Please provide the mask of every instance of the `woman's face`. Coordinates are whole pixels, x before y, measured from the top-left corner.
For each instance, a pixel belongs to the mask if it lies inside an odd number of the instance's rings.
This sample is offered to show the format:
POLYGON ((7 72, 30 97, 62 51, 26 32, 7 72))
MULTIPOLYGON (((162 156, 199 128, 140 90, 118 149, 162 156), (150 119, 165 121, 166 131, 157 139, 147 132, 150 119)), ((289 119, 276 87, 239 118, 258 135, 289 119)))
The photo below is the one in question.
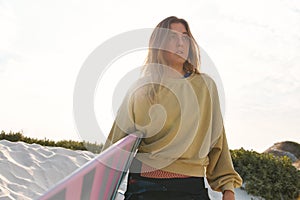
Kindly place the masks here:
POLYGON ((169 65, 174 66, 183 66, 183 64, 186 60, 188 56, 189 50, 190 40, 185 27, 182 23, 172 23, 170 26, 171 31, 168 35, 165 47, 167 51, 165 51, 164 57, 169 65))

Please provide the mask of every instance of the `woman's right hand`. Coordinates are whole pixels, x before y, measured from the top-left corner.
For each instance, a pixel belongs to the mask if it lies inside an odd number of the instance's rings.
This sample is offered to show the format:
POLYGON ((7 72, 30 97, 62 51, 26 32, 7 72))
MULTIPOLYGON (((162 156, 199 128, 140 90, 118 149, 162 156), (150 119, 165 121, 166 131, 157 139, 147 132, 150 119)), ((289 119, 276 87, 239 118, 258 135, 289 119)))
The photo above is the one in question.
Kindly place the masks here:
POLYGON ((223 194, 223 196, 222 200, 235 200, 235 195, 232 191, 228 190, 225 190, 223 194))

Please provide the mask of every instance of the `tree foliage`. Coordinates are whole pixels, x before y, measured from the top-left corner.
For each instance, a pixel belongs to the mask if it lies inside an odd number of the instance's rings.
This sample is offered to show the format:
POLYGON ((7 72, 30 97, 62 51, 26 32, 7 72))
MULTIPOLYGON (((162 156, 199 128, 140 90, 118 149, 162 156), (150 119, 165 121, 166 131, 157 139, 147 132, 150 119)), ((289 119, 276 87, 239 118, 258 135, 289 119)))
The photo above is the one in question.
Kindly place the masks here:
POLYGON ((244 189, 250 194, 263 197, 267 200, 275 200, 298 199, 300 192, 300 171, 295 168, 292 164, 291 160, 287 156, 281 157, 275 157, 274 155, 265 153, 260 154, 254 151, 248 151, 243 149, 233 150, 232 149, 231 154, 236 171, 240 174, 244 181, 244 189))

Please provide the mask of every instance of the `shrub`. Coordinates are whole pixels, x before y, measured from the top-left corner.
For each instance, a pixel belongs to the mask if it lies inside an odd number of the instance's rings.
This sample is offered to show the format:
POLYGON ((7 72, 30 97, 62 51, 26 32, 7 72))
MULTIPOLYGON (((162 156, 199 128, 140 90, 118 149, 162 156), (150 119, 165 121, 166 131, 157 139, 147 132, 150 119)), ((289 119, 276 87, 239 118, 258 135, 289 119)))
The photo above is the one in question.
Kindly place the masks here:
POLYGON ((0 138, 0 140, 4 140, 3 139, 14 142, 21 141, 26 143, 31 144, 35 143, 44 146, 61 147, 73 150, 86 150, 90 151, 94 153, 99 153, 102 148, 102 144, 99 145, 99 144, 87 142, 83 141, 84 142, 80 142, 69 140, 64 140, 56 142, 48 139, 41 140, 33 138, 25 137, 22 132, 16 132, 18 133, 10 132, 7 134, 3 131, 1 131, 0 138))
POLYGON ((292 164, 291 160, 287 156, 281 157, 276 157, 271 154, 265 154, 267 153, 260 154, 254 151, 248 151, 243 149, 235 150, 231 151, 231 154, 236 171, 240 174, 244 181, 245 185, 245 190, 250 194, 263 197, 267 200, 278 200, 295 199, 299 196, 300 186, 300 172, 292 164))

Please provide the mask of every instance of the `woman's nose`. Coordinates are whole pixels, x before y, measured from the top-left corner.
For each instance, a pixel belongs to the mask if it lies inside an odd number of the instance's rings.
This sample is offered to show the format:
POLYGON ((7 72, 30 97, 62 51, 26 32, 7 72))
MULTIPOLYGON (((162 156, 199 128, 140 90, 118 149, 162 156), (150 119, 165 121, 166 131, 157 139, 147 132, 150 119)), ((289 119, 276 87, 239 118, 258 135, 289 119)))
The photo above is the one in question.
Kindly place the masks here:
POLYGON ((184 42, 182 37, 178 37, 177 42, 177 46, 183 46, 184 42))

